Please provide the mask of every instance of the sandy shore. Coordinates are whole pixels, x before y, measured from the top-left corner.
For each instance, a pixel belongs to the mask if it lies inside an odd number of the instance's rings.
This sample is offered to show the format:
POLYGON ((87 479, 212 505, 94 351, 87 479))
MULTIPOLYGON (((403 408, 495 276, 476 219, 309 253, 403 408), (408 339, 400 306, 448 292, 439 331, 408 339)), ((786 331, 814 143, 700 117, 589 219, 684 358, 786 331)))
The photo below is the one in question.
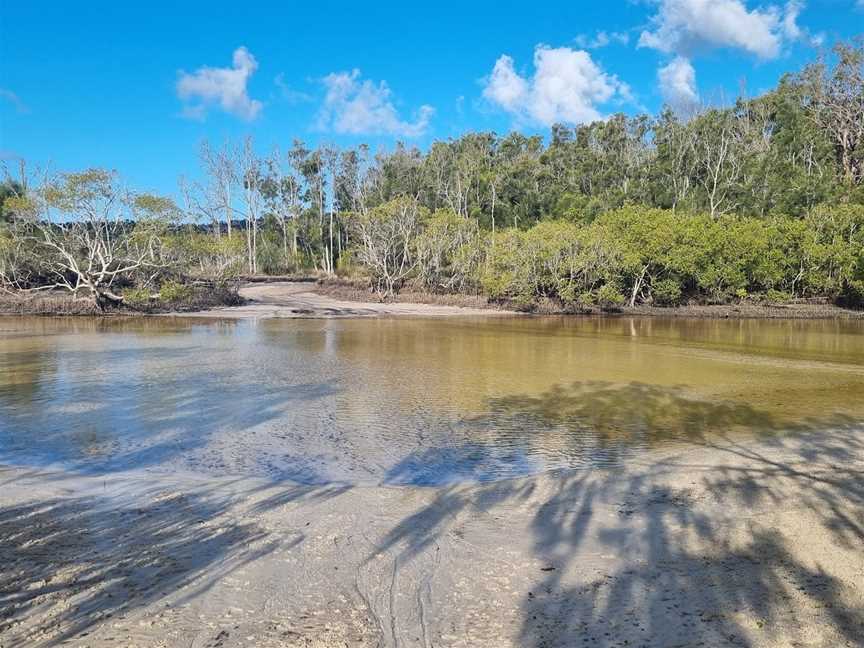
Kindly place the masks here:
POLYGON ((240 290, 240 295, 249 302, 240 307, 225 307, 192 313, 175 313, 170 315, 217 318, 344 318, 394 316, 419 316, 434 317, 460 315, 474 315, 491 316, 516 314, 510 311, 415 303, 387 303, 344 300, 316 293, 316 284, 312 282, 274 282, 270 283, 252 283, 244 285, 240 290))
POLYGON ((727 441, 698 445, 676 454, 649 456, 623 470, 568 472, 495 483, 441 488, 362 487, 335 484, 316 486, 237 479, 133 473, 96 477, 6 467, 0 475, 0 646, 15 646, 535 646, 861 646, 864 629, 864 437, 851 429, 741 444, 727 441))
MULTIPOLYGON (((416 316, 435 317, 461 315, 486 316, 511 316, 525 314, 514 311, 490 306, 450 305, 425 302, 431 296, 409 293, 399 296, 396 301, 383 303, 368 300, 368 293, 348 286, 334 284, 322 286, 312 281, 247 282, 240 290, 240 295, 249 302, 240 307, 218 307, 203 311, 166 314, 188 317, 222 318, 328 318, 402 316, 416 316)), ((785 305, 766 305, 746 302, 738 304, 718 305, 692 305, 670 308, 643 306, 623 309, 611 315, 639 317, 676 317, 709 319, 864 319, 864 311, 851 310, 828 304, 793 303, 785 305)), ((564 314, 547 305, 540 308, 535 314, 542 315, 564 314)), ((468 304, 475 300, 462 296, 461 300, 468 304)), ((447 296, 435 296, 441 300, 447 296)), ((606 316, 611 314, 595 312, 606 316)))

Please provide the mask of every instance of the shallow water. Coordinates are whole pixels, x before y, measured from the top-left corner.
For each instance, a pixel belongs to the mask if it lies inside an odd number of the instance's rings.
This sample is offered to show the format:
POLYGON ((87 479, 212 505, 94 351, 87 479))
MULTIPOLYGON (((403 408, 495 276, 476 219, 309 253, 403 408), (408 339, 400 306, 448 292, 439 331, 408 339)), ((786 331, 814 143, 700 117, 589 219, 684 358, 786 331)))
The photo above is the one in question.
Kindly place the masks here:
POLYGON ((210 475, 248 475, 313 483, 331 482, 436 484, 499 479, 558 468, 612 466, 649 458, 655 449, 675 449, 716 439, 864 427, 864 324, 859 322, 659 319, 655 318, 495 318, 213 321, 155 318, 127 319, 0 318, 0 461, 102 473, 132 468, 159 471, 189 471, 210 475))

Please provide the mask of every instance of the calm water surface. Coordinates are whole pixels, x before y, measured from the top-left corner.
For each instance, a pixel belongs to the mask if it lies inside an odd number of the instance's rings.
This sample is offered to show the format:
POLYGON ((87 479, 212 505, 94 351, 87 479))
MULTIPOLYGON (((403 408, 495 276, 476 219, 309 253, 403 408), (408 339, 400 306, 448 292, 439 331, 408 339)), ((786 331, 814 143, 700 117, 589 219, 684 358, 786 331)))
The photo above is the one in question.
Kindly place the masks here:
POLYGON ((0 318, 0 461, 35 466, 55 465, 98 473, 129 469, 248 475, 315 483, 329 482, 438 484, 467 480, 492 480, 564 467, 613 466, 650 457, 651 450, 704 442, 723 437, 783 434, 801 430, 864 429, 864 323, 835 321, 677 320, 626 318, 492 318, 217 321, 151 318, 117 320, 0 318))

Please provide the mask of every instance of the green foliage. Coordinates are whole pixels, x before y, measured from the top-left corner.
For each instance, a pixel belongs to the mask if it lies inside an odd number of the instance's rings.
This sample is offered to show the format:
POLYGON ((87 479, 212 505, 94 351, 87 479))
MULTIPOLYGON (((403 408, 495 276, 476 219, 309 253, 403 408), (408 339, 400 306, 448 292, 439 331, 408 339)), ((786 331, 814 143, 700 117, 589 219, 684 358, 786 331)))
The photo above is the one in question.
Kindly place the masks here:
POLYGON ((582 228, 572 223, 561 221, 544 221, 525 231, 508 229, 490 238, 485 247, 485 258, 480 268, 480 286, 494 299, 507 299, 521 305, 529 305, 539 297, 557 298, 568 304, 577 303, 579 297, 606 283, 614 280, 621 265, 621 249, 617 243, 598 234, 597 228, 582 228))
POLYGON ((176 302, 181 302, 192 297, 193 291, 191 287, 175 281, 167 281, 160 286, 159 295, 159 299, 163 302, 169 303, 176 302))
POLYGON ((652 293, 653 303, 660 306, 676 306, 681 303, 682 295, 682 289, 679 281, 671 278, 658 280, 652 287, 652 293))
POLYGON ((164 239, 166 253, 172 257, 185 273, 191 276, 224 280, 238 277, 244 270, 246 249, 244 236, 236 233, 231 237, 223 236, 216 237, 211 233, 187 229, 175 231, 164 239))
POLYGON ((285 254, 282 241, 277 236, 270 232, 266 232, 258 239, 257 252, 257 265, 259 272, 269 275, 275 275, 284 274, 291 269, 290 261, 290 257, 285 254))
POLYGON ((423 230, 414 240, 414 250, 417 260, 417 270, 418 278, 424 287, 433 291, 463 291, 472 289, 474 285, 474 277, 480 260, 479 229, 476 221, 461 217, 450 210, 438 210, 427 219, 423 230))
POLYGON ((480 269, 479 282, 484 292, 494 300, 508 299, 525 306, 531 304, 539 289, 538 275, 535 261, 541 251, 530 248, 526 233, 514 228, 505 230, 489 237, 486 246, 486 257, 480 269))
POLYGON ((769 289, 765 294, 765 300, 770 303, 783 304, 791 301, 792 295, 787 292, 774 289, 769 289))
POLYGON ((719 218, 631 206, 606 213, 586 226, 563 221, 543 221, 526 230, 507 229, 487 238, 482 250, 483 258, 478 268, 478 284, 491 297, 529 306, 540 298, 555 298, 566 304, 615 306, 627 301, 673 307, 687 298, 719 303, 762 295, 773 301, 787 301, 795 297, 824 296, 851 304, 860 303, 864 278, 864 207, 850 205, 819 209, 808 219, 723 217, 719 218))
POLYGON ((356 252, 353 250, 347 250, 340 255, 338 261, 336 271, 339 276, 348 278, 353 277, 358 277, 362 275, 363 269, 362 265, 357 261, 356 252))
POLYGON ((123 291, 124 303, 135 309, 141 309, 149 305, 151 301, 151 291, 144 287, 133 287, 123 291))
POLYGON ((618 307, 624 303, 625 299, 617 287, 611 283, 607 283, 600 287, 597 292, 596 299, 597 303, 602 307, 608 309, 618 307))
POLYGON ((20 204, 20 200, 25 197, 26 191, 20 182, 8 178, 0 183, 0 223, 4 222, 8 222, 15 218, 20 204))

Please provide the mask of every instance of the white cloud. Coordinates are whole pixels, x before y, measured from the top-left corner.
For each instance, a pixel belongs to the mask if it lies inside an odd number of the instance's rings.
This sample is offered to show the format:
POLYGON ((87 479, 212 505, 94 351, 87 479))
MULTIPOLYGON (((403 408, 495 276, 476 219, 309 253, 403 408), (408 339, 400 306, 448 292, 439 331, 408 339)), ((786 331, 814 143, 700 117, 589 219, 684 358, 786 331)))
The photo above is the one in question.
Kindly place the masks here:
POLYGON ((0 100, 4 100, 10 102, 15 108, 16 112, 23 114, 29 113, 29 109, 16 93, 4 88, 0 88, 0 100))
POLYGON ((666 102, 674 108, 683 111, 695 107, 699 100, 698 92, 696 88, 695 71, 689 60, 683 57, 677 57, 669 63, 658 70, 658 79, 661 91, 666 102))
POLYGON ((518 74, 514 68, 513 59, 507 55, 502 55, 496 62, 483 92, 484 96, 508 111, 517 113, 525 103, 529 93, 529 83, 518 74))
POLYGON ((534 54, 534 76, 526 79, 516 71, 511 57, 503 54, 496 62, 492 72, 486 81, 483 93, 484 97, 520 119, 550 126, 555 123, 580 124, 604 118, 596 106, 614 99, 631 100, 629 87, 614 76, 606 73, 595 63, 586 51, 537 45, 534 54))
POLYGON ((346 134, 389 135, 407 137, 416 137, 424 134, 435 111, 431 106, 423 105, 418 111, 414 122, 400 120, 398 112, 391 99, 391 91, 386 82, 382 81, 377 84, 369 80, 360 80, 360 70, 355 69, 350 72, 331 73, 322 80, 327 90, 323 106, 319 115, 318 123, 320 128, 346 134))
POLYGON ((601 30, 596 33, 593 37, 583 34, 577 35, 574 41, 581 49, 596 49, 605 47, 611 44, 628 45, 630 37, 627 32, 608 32, 601 30))
POLYGON ((764 60, 775 58, 780 55, 784 41, 801 39, 807 32, 797 25, 797 18, 804 4, 796 0, 791 0, 783 11, 775 5, 749 10, 743 0, 660 0, 659 12, 652 18, 653 30, 642 31, 639 40, 639 46, 652 48, 663 52, 689 56, 703 50, 715 48, 737 48, 754 55, 764 60))
POLYGON ((788 41, 801 41, 815 47, 819 47, 823 44, 825 37, 823 33, 811 34, 809 30, 797 24, 798 18, 801 12, 804 8, 804 4, 803 0, 789 0, 784 8, 781 26, 782 32, 785 37, 788 41))
POLYGON ((794 41, 803 37, 803 32, 801 28, 797 23, 798 17, 804 5, 801 0, 790 0, 787 4, 784 12, 781 26, 783 35, 789 39, 794 41))
POLYGON ((781 10, 776 4, 748 10, 745 0, 658 0, 658 13, 651 19, 652 29, 641 32, 637 46, 652 48, 676 57, 658 69, 660 88, 665 100, 678 109, 693 107, 698 101, 692 57, 701 52, 721 48, 738 49, 764 60, 774 59, 781 54, 785 45, 798 41, 815 46, 821 45, 824 38, 821 34, 812 34, 798 23, 799 16, 804 7, 804 0, 789 0, 781 10))
POLYGON ((247 90, 248 81, 258 66, 256 59, 246 48, 241 46, 233 52, 232 67, 226 68, 201 67, 193 73, 179 72, 176 87, 177 95, 185 103, 183 115, 192 118, 204 118, 209 107, 217 105, 224 111, 247 120, 254 120, 262 109, 262 103, 249 97, 247 90))
POLYGON ((307 103, 313 101, 312 95, 302 91, 297 90, 292 87, 285 81, 283 72, 274 77, 274 85, 278 88, 280 97, 287 103, 294 105, 294 104, 307 103))

